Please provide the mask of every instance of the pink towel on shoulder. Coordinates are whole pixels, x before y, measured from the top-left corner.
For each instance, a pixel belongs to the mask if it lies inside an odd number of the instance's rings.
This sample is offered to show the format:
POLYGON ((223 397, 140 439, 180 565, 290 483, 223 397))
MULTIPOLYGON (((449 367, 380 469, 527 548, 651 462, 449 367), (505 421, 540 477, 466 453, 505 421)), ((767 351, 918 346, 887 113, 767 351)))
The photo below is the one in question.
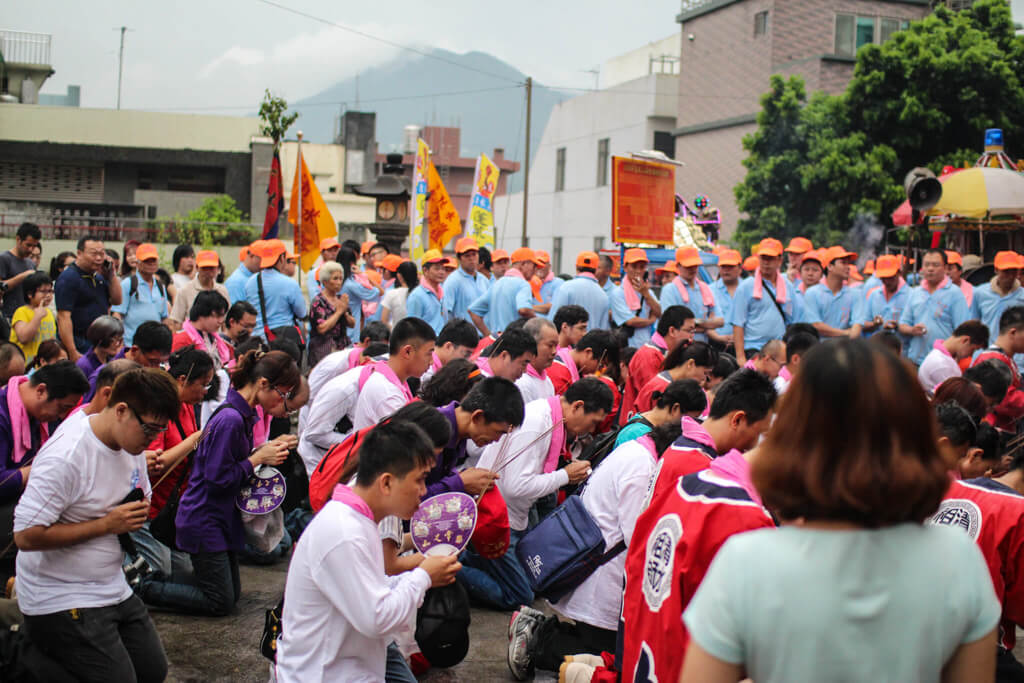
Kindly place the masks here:
MULTIPOLYGON (((12 427, 13 449, 12 458, 15 463, 19 463, 23 460, 25 455, 32 447, 31 423, 18 389, 21 384, 30 380, 26 375, 12 377, 7 384, 7 405, 12 427)), ((40 422, 40 449, 48 438, 48 426, 40 422)))

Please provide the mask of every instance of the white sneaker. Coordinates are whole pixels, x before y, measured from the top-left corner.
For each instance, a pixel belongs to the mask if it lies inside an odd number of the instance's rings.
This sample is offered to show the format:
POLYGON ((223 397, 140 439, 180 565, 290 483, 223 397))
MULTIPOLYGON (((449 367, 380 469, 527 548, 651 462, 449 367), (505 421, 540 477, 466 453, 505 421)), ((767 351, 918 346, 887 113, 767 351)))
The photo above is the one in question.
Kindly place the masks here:
POLYGON ((513 618, 512 628, 507 653, 507 663, 512 674, 517 680, 522 681, 530 677, 533 672, 533 651, 537 633, 545 618, 542 613, 540 619, 522 609, 513 618))

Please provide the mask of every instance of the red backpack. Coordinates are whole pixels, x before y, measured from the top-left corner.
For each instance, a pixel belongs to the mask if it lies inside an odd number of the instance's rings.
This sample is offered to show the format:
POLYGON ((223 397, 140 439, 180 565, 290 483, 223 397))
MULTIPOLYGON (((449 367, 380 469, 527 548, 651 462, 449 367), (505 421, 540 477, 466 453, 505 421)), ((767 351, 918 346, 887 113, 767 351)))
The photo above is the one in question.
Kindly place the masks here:
POLYGON ((309 499, 311 507, 314 513, 318 512, 331 498, 335 487, 338 483, 345 483, 338 480, 352 457, 358 457, 358 452, 366 436, 376 425, 371 425, 353 433, 327 451, 311 475, 309 485, 309 499))

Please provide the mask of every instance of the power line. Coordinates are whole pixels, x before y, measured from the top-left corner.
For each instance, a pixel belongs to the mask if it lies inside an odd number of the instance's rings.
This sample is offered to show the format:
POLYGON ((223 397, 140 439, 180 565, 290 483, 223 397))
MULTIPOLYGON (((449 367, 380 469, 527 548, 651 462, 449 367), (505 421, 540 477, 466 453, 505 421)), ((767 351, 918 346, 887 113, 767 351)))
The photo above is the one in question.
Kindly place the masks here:
MULTIPOLYGON (((517 85, 503 86, 456 91, 399 96, 371 99, 360 99, 359 104, 399 101, 453 96, 469 94, 517 89, 525 87, 522 83, 517 85)), ((234 110, 246 110, 250 111, 255 108, 251 105, 231 105, 219 106, 210 105, 194 107, 152 107, 135 109, 138 111, 211 111, 234 110)), ((309 107, 346 105, 350 101, 344 100, 342 101, 327 101, 305 102, 300 105, 304 108, 309 107)))
POLYGON ((472 71, 494 78, 514 83, 521 84, 521 82, 506 76, 496 74, 448 59, 426 51, 373 35, 357 29, 281 4, 272 0, 257 0, 255 1, 345 31, 401 49, 415 53, 428 58, 433 59, 461 68, 472 71))

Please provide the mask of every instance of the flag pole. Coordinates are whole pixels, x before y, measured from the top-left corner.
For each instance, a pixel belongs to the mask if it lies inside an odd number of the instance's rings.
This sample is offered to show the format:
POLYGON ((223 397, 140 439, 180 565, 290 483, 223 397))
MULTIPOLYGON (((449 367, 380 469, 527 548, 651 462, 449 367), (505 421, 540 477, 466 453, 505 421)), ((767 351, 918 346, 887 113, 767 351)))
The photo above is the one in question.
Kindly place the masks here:
POLYGON ((297 243, 298 247, 296 251, 299 257, 296 272, 296 277, 301 289, 302 281, 302 247, 303 243, 302 234, 303 216, 302 169, 303 165, 301 148, 303 135, 302 131, 297 131, 297 138, 298 142, 297 163, 298 189, 298 202, 297 220, 295 228, 296 233, 293 237, 293 245, 297 243))

